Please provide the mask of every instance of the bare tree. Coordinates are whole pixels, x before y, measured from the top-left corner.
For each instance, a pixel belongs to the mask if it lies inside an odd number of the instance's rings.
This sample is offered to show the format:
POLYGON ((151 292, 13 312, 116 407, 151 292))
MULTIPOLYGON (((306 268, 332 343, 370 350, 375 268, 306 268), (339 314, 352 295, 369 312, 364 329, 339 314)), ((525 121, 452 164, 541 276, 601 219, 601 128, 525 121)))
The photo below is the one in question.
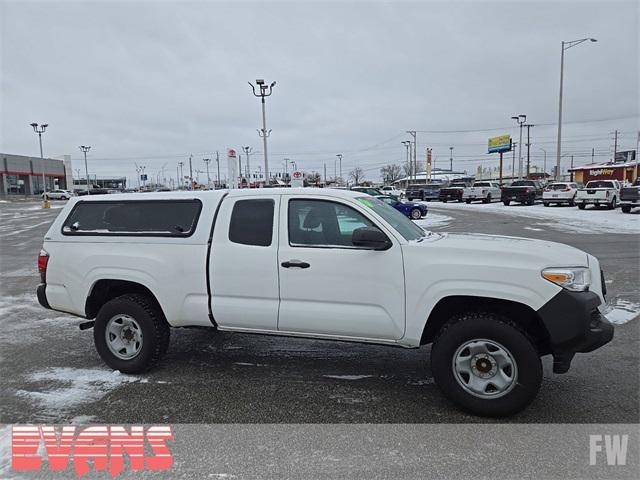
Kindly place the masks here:
POLYGON ((405 177, 407 177, 411 176, 412 172, 412 168, 411 163, 407 162, 402 165, 402 169, 405 177))
POLYGON ((320 173, 316 172, 317 171, 312 171, 312 172, 305 175, 305 184, 310 185, 316 185, 322 181, 322 177, 321 177, 320 173))
POLYGON ((397 164, 389 164, 384 166, 380 169, 381 177, 385 183, 392 183, 402 178, 403 176, 403 170, 401 166, 397 164))
POLYGON ((356 186, 364 179, 365 173, 363 169, 359 167, 355 167, 352 171, 349 172, 349 178, 353 181, 356 186))

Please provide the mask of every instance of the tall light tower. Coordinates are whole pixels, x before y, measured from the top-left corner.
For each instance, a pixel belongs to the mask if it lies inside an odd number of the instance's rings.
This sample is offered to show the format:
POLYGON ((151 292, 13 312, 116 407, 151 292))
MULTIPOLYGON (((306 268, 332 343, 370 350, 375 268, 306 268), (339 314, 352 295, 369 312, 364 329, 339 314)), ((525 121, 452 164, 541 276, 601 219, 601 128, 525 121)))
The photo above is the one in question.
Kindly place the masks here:
POLYGON ((203 163, 204 161, 206 165, 207 181, 207 187, 210 188, 210 182, 211 184, 209 169, 209 164, 211 161, 211 159, 207 158, 203 159, 203 163))
POLYGON ((87 155, 88 151, 92 148, 89 146, 85 146, 83 145, 79 147, 82 152, 83 152, 84 156, 85 171, 86 179, 86 188, 88 194, 89 192, 89 176, 88 172, 87 155))
POLYGON ((563 41, 561 43, 561 55, 560 78, 559 98, 558 119, 557 144, 557 150, 555 180, 559 180, 561 152, 561 140, 562 118, 563 90, 564 51, 569 49, 586 41, 597 42, 597 39, 593 38, 584 38, 567 42, 563 41))
POLYGON ((341 154, 336 154, 336 156, 339 160, 339 177, 341 182, 343 181, 342 168, 342 159, 343 155, 341 154))
POLYGON ((42 135, 46 130, 49 124, 45 124, 39 125, 35 122, 30 124, 34 130, 34 132, 38 134, 39 140, 40 153, 42 170, 43 192, 43 196, 44 200, 42 206, 44 208, 49 208, 49 203, 46 197, 46 187, 45 164, 43 154, 42 139, 42 135))
POLYGON ((518 178, 522 180, 522 172, 523 168, 522 161, 522 131, 523 125, 526 121, 526 115, 522 114, 515 116, 510 117, 514 119, 519 126, 519 131, 518 154, 518 178))
POLYGON ((268 166, 267 143, 267 138, 270 134, 271 130, 267 130, 266 123, 265 100, 266 97, 271 95, 273 88, 276 84, 275 80, 270 85, 266 85, 264 79, 257 79, 256 82, 260 92, 256 92, 256 87, 250 82, 248 82, 252 89, 254 96, 261 98, 262 108, 263 129, 258 130, 259 135, 263 140, 264 159, 265 177, 265 185, 269 185, 269 171, 268 166))
POLYGON ((250 189, 251 180, 250 159, 250 154, 252 150, 252 148, 248 146, 245 146, 241 149, 245 152, 246 158, 246 167, 248 179, 249 187, 250 189))
POLYGON ((406 133, 410 134, 413 138, 413 168, 412 168, 414 176, 414 182, 417 182, 417 132, 415 131, 407 131, 406 133))
POLYGON ((450 171, 453 172, 452 163, 453 165, 453 153, 454 147, 452 146, 449 147, 450 151, 450 171))

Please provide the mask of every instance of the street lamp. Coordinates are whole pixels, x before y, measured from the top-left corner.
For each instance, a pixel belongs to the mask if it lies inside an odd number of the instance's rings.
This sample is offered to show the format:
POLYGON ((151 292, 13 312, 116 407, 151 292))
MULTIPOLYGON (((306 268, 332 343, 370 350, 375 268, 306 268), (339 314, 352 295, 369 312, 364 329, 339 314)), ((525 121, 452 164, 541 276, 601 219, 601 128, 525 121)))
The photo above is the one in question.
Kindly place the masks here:
POLYGON ((450 171, 453 172, 452 163, 453 165, 453 153, 454 147, 452 146, 449 147, 450 151, 450 171))
POLYGON ((42 135, 46 130, 49 124, 45 124, 39 125, 35 122, 30 124, 34 130, 34 132, 38 134, 39 140, 40 151, 42 171, 43 189, 43 197, 44 199, 42 207, 44 208, 48 208, 49 204, 46 197, 46 185, 45 168, 45 164, 43 154, 42 139, 42 135))
POLYGON ((545 182, 546 180, 546 166, 547 156, 547 152, 544 148, 540 147, 536 147, 540 150, 544 152, 543 171, 544 176, 545 174, 545 182))
POLYGON ((210 183, 211 183, 209 171, 209 164, 211 161, 211 159, 207 158, 203 159, 203 163, 204 161, 206 165, 207 181, 207 187, 209 188, 211 187, 210 183))
POLYGON ((336 156, 339 160, 339 170, 340 178, 341 182, 343 182, 342 167, 342 154, 336 154, 336 156))
POLYGON ((521 114, 519 115, 510 117, 518 123, 520 131, 519 135, 518 150, 518 178, 522 180, 522 158, 521 154, 522 148, 522 127, 526 120, 526 115, 521 114))
POLYGON ((250 154, 252 150, 252 148, 248 146, 245 146, 241 149, 245 152, 246 156, 246 167, 249 185, 249 189, 251 185, 251 179, 250 158, 250 154))
MULTIPOLYGON (((406 163, 408 167, 408 174, 409 178, 411 178, 411 174, 412 168, 411 164, 410 155, 411 141, 406 140, 401 142, 405 147, 406 151, 406 163)), ((408 186, 409 182, 407 182, 408 186)))
POLYGON ((273 87, 277 84, 274 80, 268 87, 265 83, 264 79, 257 79, 256 82, 260 92, 256 92, 256 87, 250 82, 248 82, 252 89, 254 96, 261 98, 263 127, 261 130, 258 130, 259 136, 263 139, 265 178, 265 185, 268 185, 269 179, 267 148, 267 138, 270 134, 271 130, 267 130, 266 126, 265 97, 270 96, 272 93, 273 87))
POLYGON ((564 58, 564 51, 586 41, 597 42, 596 38, 583 38, 576 40, 566 42, 562 40, 561 47, 561 57, 560 80, 559 98, 558 121, 557 144, 557 151, 555 180, 559 180, 561 152, 561 139, 562 117, 563 82, 564 58))
POLYGON ((86 179, 86 188, 88 194, 89 192, 89 178, 87 162, 87 154, 91 147, 89 146, 84 146, 84 145, 79 147, 82 152, 83 152, 84 156, 85 169, 86 179))

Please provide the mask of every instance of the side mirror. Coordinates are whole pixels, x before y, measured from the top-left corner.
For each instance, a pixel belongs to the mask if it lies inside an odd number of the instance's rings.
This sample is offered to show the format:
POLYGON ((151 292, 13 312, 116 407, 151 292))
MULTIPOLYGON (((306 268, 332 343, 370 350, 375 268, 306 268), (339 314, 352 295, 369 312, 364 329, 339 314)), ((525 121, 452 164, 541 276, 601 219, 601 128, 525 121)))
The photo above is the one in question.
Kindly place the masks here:
POLYGON ((379 229, 375 227, 362 227, 354 230, 352 234, 352 244, 355 246, 373 250, 386 250, 392 247, 392 243, 386 235, 379 229))

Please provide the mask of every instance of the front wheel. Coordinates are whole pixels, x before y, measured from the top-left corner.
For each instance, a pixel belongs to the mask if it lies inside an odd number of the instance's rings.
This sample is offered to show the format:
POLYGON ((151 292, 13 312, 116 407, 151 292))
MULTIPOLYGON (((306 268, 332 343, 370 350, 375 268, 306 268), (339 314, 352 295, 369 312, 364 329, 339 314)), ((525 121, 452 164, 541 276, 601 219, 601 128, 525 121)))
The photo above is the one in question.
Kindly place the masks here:
POLYGON ((442 203, 447 203, 447 199, 442 199, 442 201, 441 199, 442 203))
POLYGON ((471 204, 471 200, 470 199, 466 199, 468 200, 465 200, 466 204, 471 204))
POLYGON ((544 207, 548 207, 550 206, 550 202, 543 202, 544 207))
POLYGON ((611 202, 607 204, 607 208, 611 210, 615 209, 617 205, 616 201, 616 197, 613 197, 612 201, 611 202))
POLYGON ((420 209, 419 208, 415 208, 410 211, 410 215, 411 219, 415 220, 419 220, 422 216, 422 213, 420 209))
POLYGON ((578 208, 582 210, 584 210, 586 206, 584 203, 580 203, 579 205, 578 203, 578 208))
POLYGON ((510 204, 510 200, 503 200, 503 204, 506 206, 509 206, 510 204))
POLYGON ((621 206, 622 213, 630 213, 632 208, 631 207, 630 205, 625 205, 621 206))
POLYGON ((128 374, 145 372, 157 363, 168 348, 170 333, 169 326, 161 310, 149 296, 138 294, 127 294, 115 298, 104 304, 97 314, 94 329, 94 343, 99 354, 105 363, 111 368, 128 374))
POLYGON ((538 393, 542 380, 542 364, 538 353, 533 342, 526 334, 507 318, 491 312, 469 312, 455 315, 441 330, 434 342, 431 352, 431 367, 436 383, 446 397, 463 409, 476 415, 495 417, 502 417, 514 414, 522 410, 530 404, 538 393))
POLYGON ((487 204, 490 203, 491 203, 492 199, 491 193, 490 195, 489 193, 485 199, 483 199, 483 203, 487 204))

